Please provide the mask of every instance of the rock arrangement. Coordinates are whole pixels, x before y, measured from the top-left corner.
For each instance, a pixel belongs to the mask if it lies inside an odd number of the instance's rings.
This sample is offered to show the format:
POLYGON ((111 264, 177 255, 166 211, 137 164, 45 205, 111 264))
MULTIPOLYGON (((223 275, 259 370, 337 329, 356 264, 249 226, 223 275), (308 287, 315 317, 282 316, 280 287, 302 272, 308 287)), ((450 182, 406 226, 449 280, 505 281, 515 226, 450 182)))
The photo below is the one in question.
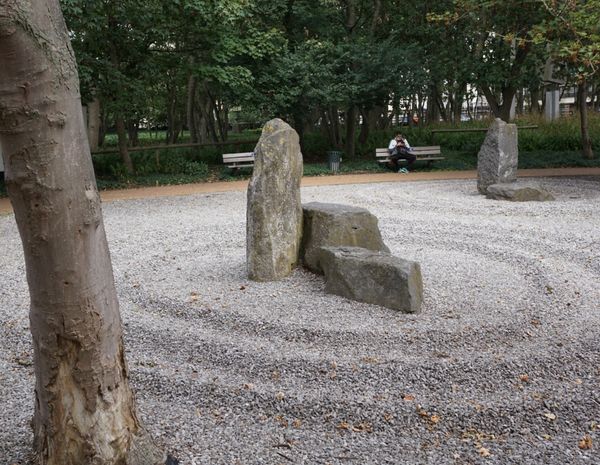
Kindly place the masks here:
POLYGON ((326 283, 325 291, 357 301, 378 305, 408 313, 420 312, 423 295, 423 288, 421 271, 418 263, 393 256, 382 240, 377 218, 366 209, 345 205, 313 202, 303 205, 304 225, 300 258, 302 263, 313 272, 325 275, 326 283))
POLYGON ((543 188, 538 183, 521 181, 518 181, 513 183, 503 183, 490 185, 487 189, 486 197, 491 199, 515 201, 519 202, 530 201, 550 201, 555 200, 552 194, 543 188))
POLYGON ((421 271, 419 263, 399 258, 385 252, 379 252, 357 247, 322 247, 321 263, 326 279, 325 291, 334 294, 358 301, 378 305, 408 313, 420 312, 423 297, 423 287, 421 271))
POLYGON ((303 205, 303 234, 301 246, 301 255, 304 266, 316 273, 323 274, 320 263, 321 247, 349 246, 360 247, 370 250, 388 252, 389 250, 382 240, 377 218, 366 209, 347 205, 313 202, 303 205))
POLYGON ((553 196, 539 185, 534 183, 517 181, 518 153, 518 141, 517 128, 515 124, 508 124, 497 118, 490 127, 478 155, 478 176, 477 187, 479 192, 490 199, 516 201, 522 202, 527 201, 545 201, 554 200, 553 196))
POLYGON ((517 128, 515 124, 509 124, 497 118, 489 128, 485 139, 478 154, 478 163, 477 167, 478 175, 477 187, 480 193, 485 195, 489 186, 494 184, 503 183, 508 183, 516 181, 516 177, 518 162, 518 143, 517 128))
POLYGON ((247 269, 249 278, 256 281, 273 281, 287 277, 298 262, 299 250, 302 231, 302 209, 300 195, 300 184, 303 166, 298 134, 286 123, 280 119, 273 119, 265 124, 259 141, 255 149, 255 160, 253 174, 249 184, 247 195, 247 269))
POLYGON ((248 187, 247 202, 247 248, 246 253, 248 277, 256 281, 277 281, 289 275, 295 265, 300 262, 313 272, 326 275, 326 292, 355 300, 410 313, 419 312, 422 304, 423 288, 420 264, 391 255, 381 236, 377 218, 365 209, 346 205, 313 202, 302 206, 300 198, 300 182, 302 174, 302 158, 297 134, 286 122, 275 118, 265 125, 255 151, 254 171, 248 187))

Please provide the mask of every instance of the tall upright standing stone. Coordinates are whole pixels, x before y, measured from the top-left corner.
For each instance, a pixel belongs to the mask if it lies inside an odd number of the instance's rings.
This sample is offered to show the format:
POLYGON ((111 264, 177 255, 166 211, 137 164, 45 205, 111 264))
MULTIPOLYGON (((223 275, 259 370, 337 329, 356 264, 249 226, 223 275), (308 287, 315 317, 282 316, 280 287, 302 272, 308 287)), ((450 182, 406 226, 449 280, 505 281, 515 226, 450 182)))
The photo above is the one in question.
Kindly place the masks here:
POLYGON ((255 149, 255 160, 253 174, 249 184, 247 197, 247 269, 249 278, 256 281, 272 281, 281 279, 288 275, 297 263, 302 231, 302 210, 300 194, 300 184, 303 168, 298 133, 281 119, 273 119, 264 125, 261 137, 255 149))
POLYGON ((516 181, 516 177, 518 162, 518 143, 517 128, 515 124, 508 124, 497 117, 488 130, 486 137, 482 145, 478 155, 478 179, 477 186, 480 193, 486 194, 488 186, 494 184, 512 182, 516 181))

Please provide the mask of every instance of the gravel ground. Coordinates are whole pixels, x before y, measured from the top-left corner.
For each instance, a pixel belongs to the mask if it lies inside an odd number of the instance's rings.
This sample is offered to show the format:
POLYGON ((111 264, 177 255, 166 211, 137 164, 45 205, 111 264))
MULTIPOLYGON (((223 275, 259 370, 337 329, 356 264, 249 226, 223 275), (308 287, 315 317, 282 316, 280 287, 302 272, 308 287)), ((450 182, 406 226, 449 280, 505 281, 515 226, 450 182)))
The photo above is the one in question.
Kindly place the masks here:
MULTIPOLYGON (((476 194, 475 180, 303 188, 303 201, 337 202, 365 207, 378 216, 384 240, 394 254, 421 262, 426 293, 422 314, 407 315, 325 294, 323 279, 299 269, 281 283, 250 283, 245 276, 245 194, 240 192, 108 203, 104 211, 125 328, 127 355, 141 416, 159 442, 187 465, 212 464, 600 464, 600 183, 598 179, 542 179, 558 201, 520 204, 488 200, 476 194)), ((0 401, 0 464, 27 464, 33 389, 27 296, 22 255, 13 216, 0 217, 0 401)))

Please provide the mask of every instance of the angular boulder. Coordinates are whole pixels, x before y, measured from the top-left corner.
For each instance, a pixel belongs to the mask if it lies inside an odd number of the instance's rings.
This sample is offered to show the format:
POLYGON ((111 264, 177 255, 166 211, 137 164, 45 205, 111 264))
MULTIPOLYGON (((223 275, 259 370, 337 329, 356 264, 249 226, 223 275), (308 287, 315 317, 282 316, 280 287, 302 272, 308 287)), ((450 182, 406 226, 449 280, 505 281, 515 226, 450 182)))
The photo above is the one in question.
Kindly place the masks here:
POLYGON ((347 205, 328 203, 313 202, 303 205, 303 234, 300 255, 302 263, 313 272, 322 273, 320 262, 321 247, 330 246, 347 246, 360 247, 375 251, 390 252, 382 239, 377 218, 366 209, 347 205))
POLYGON ((518 181, 513 183, 501 183, 488 186, 486 196, 487 198, 499 200, 506 200, 518 202, 533 201, 550 201, 555 200, 551 193, 544 189, 538 183, 518 181))
POLYGON ((280 119, 273 119, 264 125, 261 137, 255 149, 255 158, 253 174, 248 186, 247 197, 247 269, 249 278, 256 281, 272 281, 281 279, 290 274, 293 268, 298 262, 298 256, 302 231, 302 209, 300 195, 300 181, 302 176, 303 166, 298 134, 286 123, 280 119))
POLYGON ((421 271, 419 263, 402 259, 385 252, 378 252, 356 247, 322 247, 321 264, 326 280, 326 292, 362 302, 378 305, 408 313, 415 313, 420 311, 423 298, 423 287, 421 271))
POLYGON ((482 194, 486 194, 488 186, 493 184, 513 182, 516 181, 518 161, 518 136, 516 124, 509 124, 497 118, 491 125, 487 132, 487 134, 478 154, 478 180, 477 185, 478 191, 482 194))

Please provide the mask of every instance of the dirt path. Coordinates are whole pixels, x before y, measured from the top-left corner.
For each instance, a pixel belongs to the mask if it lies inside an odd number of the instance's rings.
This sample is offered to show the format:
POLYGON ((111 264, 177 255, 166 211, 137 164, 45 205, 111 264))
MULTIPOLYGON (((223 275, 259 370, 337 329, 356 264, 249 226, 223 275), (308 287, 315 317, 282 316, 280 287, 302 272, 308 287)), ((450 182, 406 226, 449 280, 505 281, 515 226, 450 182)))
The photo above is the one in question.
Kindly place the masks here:
MULTIPOLYGON (((408 174, 386 173, 353 174, 330 176, 323 176, 303 177, 302 186, 338 185, 386 182, 405 182, 464 179, 476 179, 477 173, 474 169, 467 171, 449 171, 417 172, 408 174)), ((104 202, 120 200, 172 196, 182 196, 203 193, 225 192, 232 191, 242 191, 247 188, 248 180, 206 183, 150 187, 105 191, 101 192, 101 197, 104 202)), ((589 176, 600 176, 600 168, 551 168, 549 169, 519 169, 519 177, 589 176)), ((6 214, 13 211, 7 198, 0 198, 0 214, 6 214)))

